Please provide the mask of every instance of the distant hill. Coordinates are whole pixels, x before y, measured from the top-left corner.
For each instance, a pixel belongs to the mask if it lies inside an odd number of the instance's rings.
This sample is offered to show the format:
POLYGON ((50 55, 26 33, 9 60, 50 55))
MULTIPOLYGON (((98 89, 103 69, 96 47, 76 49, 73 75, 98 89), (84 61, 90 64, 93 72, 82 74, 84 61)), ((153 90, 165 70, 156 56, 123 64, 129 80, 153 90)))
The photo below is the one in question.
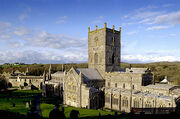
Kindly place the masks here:
MULTIPOLYGON (((141 63, 131 64, 131 66, 133 67, 140 68, 144 68, 149 67, 154 74, 155 81, 157 81, 157 82, 163 79, 165 75, 166 76, 169 76, 167 77, 175 82, 175 84, 180 85, 180 62, 154 62, 156 63, 152 63, 142 64, 141 63)), ((30 65, 20 65, 14 66, 4 65, 0 65, 0 73, 7 72, 11 72, 17 70, 22 71, 20 72, 25 72, 28 66, 30 75, 42 75, 44 71, 44 70, 48 71, 49 65, 50 64, 32 64, 30 65)), ((72 66, 76 68, 87 68, 88 66, 88 64, 86 63, 77 64, 73 64, 69 63, 71 64, 64 64, 64 67, 67 72, 72 66)), ((62 71, 62 64, 52 64, 52 72, 61 71, 62 71)), ((130 67, 130 65, 129 63, 126 63, 122 62, 121 64, 121 68, 126 68, 130 67)))

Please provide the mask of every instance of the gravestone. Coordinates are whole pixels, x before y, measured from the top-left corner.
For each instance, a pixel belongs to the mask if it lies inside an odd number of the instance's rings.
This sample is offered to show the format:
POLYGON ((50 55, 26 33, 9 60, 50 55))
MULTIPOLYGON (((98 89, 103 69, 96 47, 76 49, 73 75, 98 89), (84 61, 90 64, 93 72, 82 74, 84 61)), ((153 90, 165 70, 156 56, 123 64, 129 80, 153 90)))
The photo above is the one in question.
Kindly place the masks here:
POLYGON ((26 102, 26 108, 29 108, 29 102, 26 102))

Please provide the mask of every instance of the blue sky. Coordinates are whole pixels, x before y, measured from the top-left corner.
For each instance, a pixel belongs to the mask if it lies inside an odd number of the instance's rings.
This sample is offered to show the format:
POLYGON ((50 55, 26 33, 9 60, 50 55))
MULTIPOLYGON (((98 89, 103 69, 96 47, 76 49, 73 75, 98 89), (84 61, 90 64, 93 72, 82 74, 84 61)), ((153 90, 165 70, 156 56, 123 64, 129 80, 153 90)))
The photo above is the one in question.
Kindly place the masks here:
POLYGON ((6 62, 45 63, 72 63, 87 62, 88 56, 87 48, 88 48, 87 40, 88 32, 88 25, 91 29, 95 29, 96 24, 99 28, 103 27, 104 22, 107 22, 107 26, 111 29, 114 24, 116 29, 118 29, 120 25, 122 28, 122 61, 132 63, 141 63, 165 61, 180 61, 180 46, 179 48, 180 40, 180 0, 0 0, 0 65, 6 62))

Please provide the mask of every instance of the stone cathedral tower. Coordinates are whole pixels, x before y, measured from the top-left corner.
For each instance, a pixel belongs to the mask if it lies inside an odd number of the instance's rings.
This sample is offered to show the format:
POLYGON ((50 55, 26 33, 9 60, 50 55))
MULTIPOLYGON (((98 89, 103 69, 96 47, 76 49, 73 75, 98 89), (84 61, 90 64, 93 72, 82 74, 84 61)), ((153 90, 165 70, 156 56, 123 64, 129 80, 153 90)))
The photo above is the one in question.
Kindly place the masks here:
POLYGON ((90 31, 90 28, 88 28, 88 64, 88 68, 96 68, 102 75, 106 72, 120 71, 120 65, 121 53, 120 55, 121 49, 121 28, 120 26, 119 31, 115 30, 114 26, 114 24, 112 29, 108 28, 106 23, 104 23, 104 28, 98 29, 97 30, 97 25, 95 29, 96 30, 90 31))

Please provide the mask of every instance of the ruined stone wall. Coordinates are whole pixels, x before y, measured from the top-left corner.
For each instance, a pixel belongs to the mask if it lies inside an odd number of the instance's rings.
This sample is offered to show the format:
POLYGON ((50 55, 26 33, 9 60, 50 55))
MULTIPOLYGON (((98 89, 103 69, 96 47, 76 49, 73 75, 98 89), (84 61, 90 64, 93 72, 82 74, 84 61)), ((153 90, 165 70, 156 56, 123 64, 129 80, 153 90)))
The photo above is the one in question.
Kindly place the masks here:
POLYGON ((23 86, 29 86, 34 85, 35 87, 40 89, 43 81, 43 77, 41 76, 11 76, 10 78, 9 76, 9 81, 12 85, 13 87, 16 86, 18 87, 23 86))

